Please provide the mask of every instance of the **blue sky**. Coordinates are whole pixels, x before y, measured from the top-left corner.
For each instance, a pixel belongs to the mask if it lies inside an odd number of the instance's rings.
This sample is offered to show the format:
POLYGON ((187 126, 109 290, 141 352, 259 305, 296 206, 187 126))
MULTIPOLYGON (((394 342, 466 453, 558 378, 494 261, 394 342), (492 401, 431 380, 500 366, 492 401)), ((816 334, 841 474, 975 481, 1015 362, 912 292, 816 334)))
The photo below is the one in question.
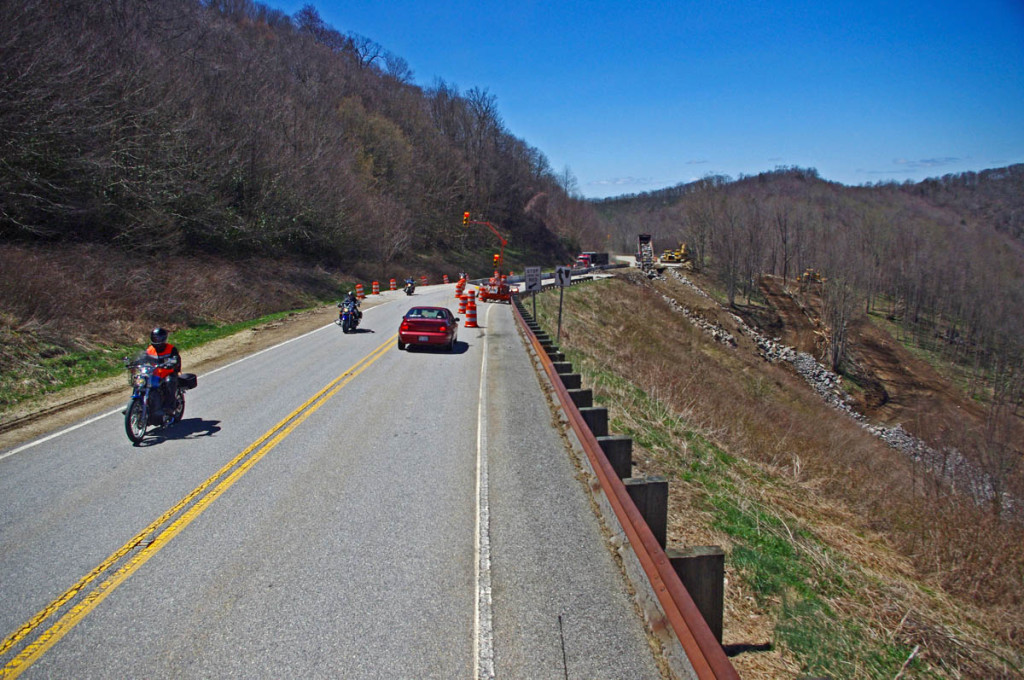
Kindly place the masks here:
MULTIPOLYGON (((876 0, 644 2, 492 1, 308 0, 335 29, 368 37, 408 62, 417 84, 430 87, 438 78, 465 91, 476 86, 494 96, 508 131, 543 152, 556 172, 570 168, 584 197, 600 197, 654 190, 710 174, 749 175, 784 165, 816 168, 823 178, 847 184, 913 180, 1024 162, 1024 0, 976 0, 972 2, 876 0)), ((307 2, 272 1, 265 3, 293 15, 307 2)))

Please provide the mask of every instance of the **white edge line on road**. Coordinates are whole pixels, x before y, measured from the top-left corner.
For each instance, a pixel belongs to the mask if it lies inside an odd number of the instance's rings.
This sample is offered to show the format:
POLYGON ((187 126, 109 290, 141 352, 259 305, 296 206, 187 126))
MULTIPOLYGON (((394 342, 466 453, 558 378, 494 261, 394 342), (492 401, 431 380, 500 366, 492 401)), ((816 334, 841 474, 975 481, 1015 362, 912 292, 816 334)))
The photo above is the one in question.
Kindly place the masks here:
MULTIPOLYGON (((87 420, 39 439, 20 446, 0 455, 0 461, 33 447, 54 439, 109 416, 123 412, 121 407, 93 417, 87 420)), ((242 362, 278 348, 289 343, 302 339, 337 324, 332 321, 331 323, 299 336, 295 337, 259 351, 213 370, 199 377, 205 377, 226 369, 242 362)))
MULTIPOLYGON (((486 380, 488 336, 485 331, 483 343, 478 404, 477 455, 477 508, 475 545, 476 557, 476 582, 474 628, 474 677, 478 680, 491 680, 495 677, 492 620, 490 541, 489 532, 489 508, 485 421, 486 380)), ((488 307, 485 329, 490 326, 489 317, 494 305, 488 307)))

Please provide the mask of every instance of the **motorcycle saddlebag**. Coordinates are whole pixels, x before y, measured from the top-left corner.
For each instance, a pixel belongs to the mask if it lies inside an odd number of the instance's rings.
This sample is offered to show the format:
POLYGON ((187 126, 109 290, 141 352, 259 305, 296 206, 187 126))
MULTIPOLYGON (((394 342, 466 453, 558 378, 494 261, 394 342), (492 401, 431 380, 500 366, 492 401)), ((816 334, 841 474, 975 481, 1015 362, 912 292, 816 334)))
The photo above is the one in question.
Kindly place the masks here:
POLYGON ((181 373, 178 377, 179 384, 185 389, 188 390, 196 388, 197 384, 197 377, 195 374, 187 373, 181 373))

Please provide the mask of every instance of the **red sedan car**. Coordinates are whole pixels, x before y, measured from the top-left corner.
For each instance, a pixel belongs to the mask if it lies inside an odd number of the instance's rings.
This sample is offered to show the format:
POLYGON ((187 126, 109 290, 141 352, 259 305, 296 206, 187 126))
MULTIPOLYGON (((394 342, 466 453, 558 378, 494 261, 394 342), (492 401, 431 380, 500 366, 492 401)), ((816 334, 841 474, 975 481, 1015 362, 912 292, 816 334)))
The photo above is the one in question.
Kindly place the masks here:
POLYGON ((449 351, 453 351, 456 341, 459 318, 455 316, 449 309, 442 307, 413 307, 405 314, 399 328, 397 345, 399 350, 404 350, 407 346, 418 345, 440 345, 449 351))

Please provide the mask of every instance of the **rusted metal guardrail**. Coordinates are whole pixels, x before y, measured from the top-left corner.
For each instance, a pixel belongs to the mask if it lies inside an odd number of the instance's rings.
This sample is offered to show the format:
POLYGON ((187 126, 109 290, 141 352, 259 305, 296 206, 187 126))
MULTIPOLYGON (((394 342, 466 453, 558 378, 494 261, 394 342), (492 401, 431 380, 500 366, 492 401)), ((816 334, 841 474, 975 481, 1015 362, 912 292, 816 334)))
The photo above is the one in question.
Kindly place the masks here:
MULTIPOLYGON (((662 642, 669 665, 678 677, 694 677, 700 680, 731 680, 739 677, 714 634, 678 575, 663 547, 653 533, 575 402, 580 396, 578 376, 561 372, 524 317, 525 312, 517 295, 513 300, 516 319, 526 333, 545 371, 596 478, 591 487, 600 505, 610 509, 613 516, 605 520, 618 522, 628 546, 620 548, 629 548, 642 574, 630 574, 634 581, 641 575, 650 589, 646 594, 640 593, 642 599, 649 600, 642 607, 652 631, 662 642), (565 378, 570 378, 575 388, 572 395, 566 384, 565 378)), ((624 559, 627 571, 631 571, 629 560, 624 559)))

